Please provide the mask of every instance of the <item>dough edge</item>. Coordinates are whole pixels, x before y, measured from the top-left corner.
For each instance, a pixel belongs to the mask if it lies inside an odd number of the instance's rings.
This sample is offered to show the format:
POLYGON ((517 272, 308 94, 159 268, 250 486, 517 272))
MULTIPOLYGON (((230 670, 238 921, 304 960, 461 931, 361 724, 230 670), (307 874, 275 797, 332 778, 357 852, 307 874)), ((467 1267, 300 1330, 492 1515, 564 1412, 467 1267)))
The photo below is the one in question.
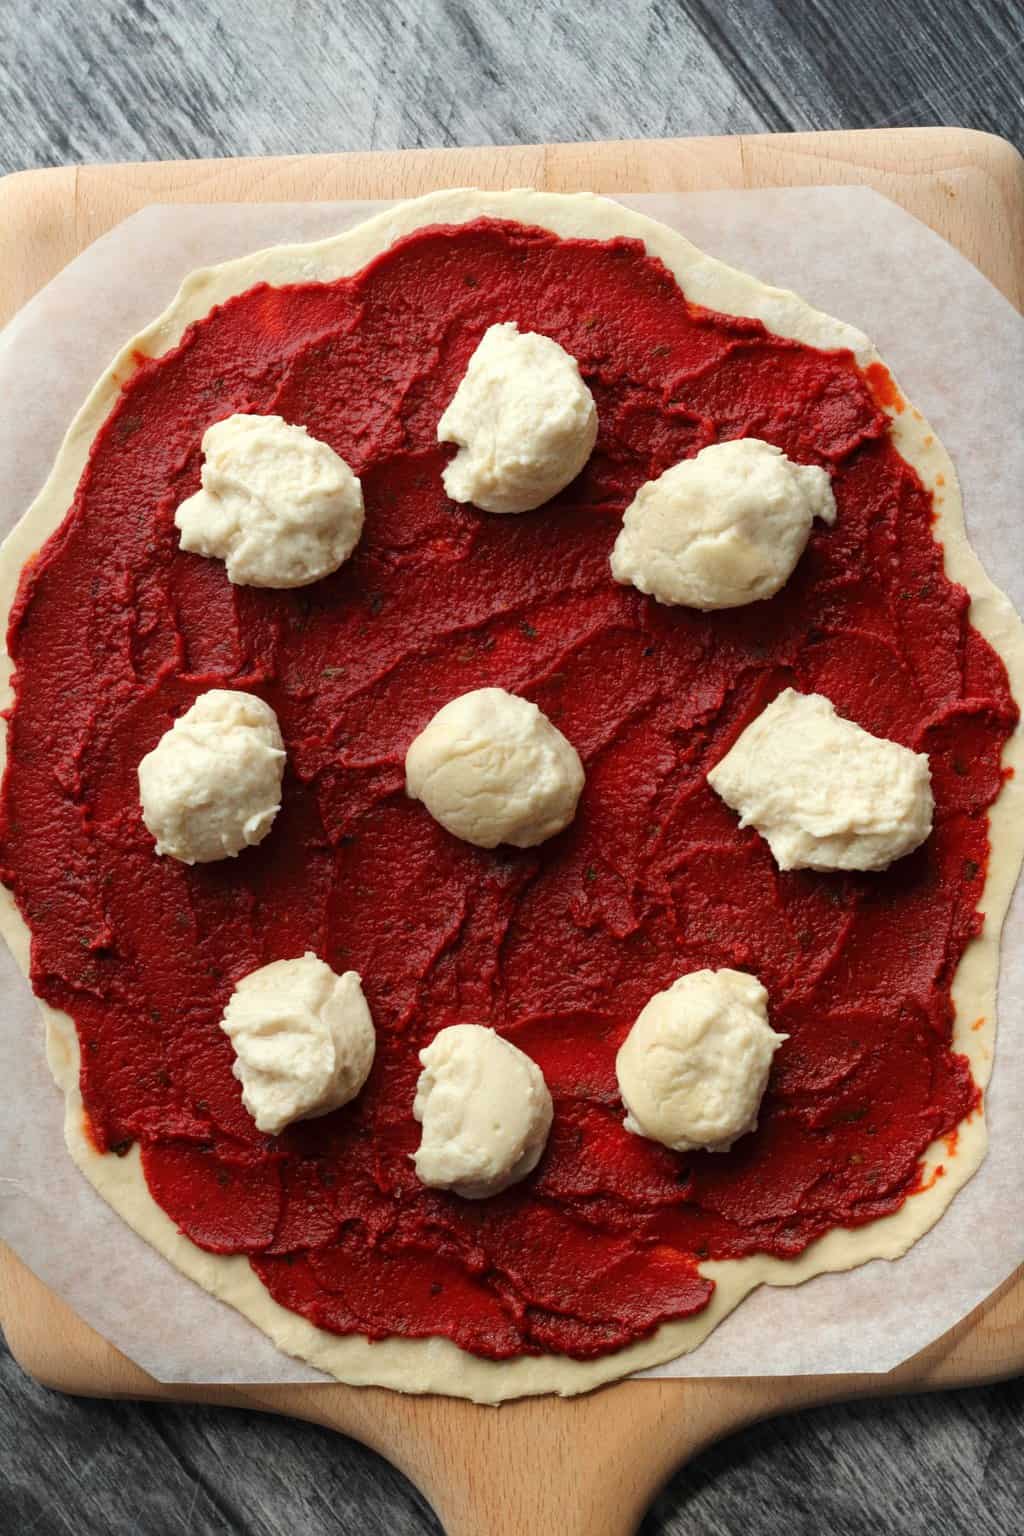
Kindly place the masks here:
MULTIPOLYGON (((898 1211, 858 1229, 835 1229, 791 1261, 761 1256, 700 1266, 717 1287, 709 1307, 694 1317, 662 1325, 652 1336, 593 1362, 546 1354, 495 1362, 476 1357, 443 1338, 371 1340, 330 1334, 273 1301, 244 1256, 210 1255, 181 1234, 148 1192, 137 1144, 124 1158, 98 1153, 87 1136, 79 1083, 79 1047, 72 1019, 37 999, 46 1023, 47 1062, 65 1097, 65 1136, 71 1157, 108 1204, 178 1270, 247 1317, 282 1350, 351 1385, 381 1385, 411 1393, 440 1393, 490 1404, 537 1393, 574 1395, 692 1351, 757 1285, 797 1285, 821 1273, 848 1270, 876 1258, 897 1259, 928 1231, 982 1162, 988 1141, 982 1107, 960 1124, 954 1150, 937 1141, 924 1154, 923 1188, 898 1211)), ((116 355, 73 420, 43 490, 0 548, 0 610, 8 617, 22 568, 64 519, 96 434, 137 365, 138 353, 155 358, 178 343, 186 327, 218 304, 254 285, 326 281, 353 274, 403 236, 432 223, 458 224, 483 216, 516 220, 566 237, 638 239, 669 268, 689 300, 725 313, 758 318, 773 332, 821 348, 849 347, 862 368, 881 359, 863 333, 816 310, 794 293, 771 287, 698 251, 684 236, 656 221, 596 194, 453 189, 401 203, 337 237, 310 244, 277 246, 190 274, 167 310, 116 355)), ((982 900, 984 927, 965 952, 953 982, 954 1048, 966 1055, 979 1088, 987 1086, 993 1059, 1000 934, 1024 849, 1024 730, 1018 725, 1004 752, 1003 767, 1015 769, 989 813, 990 862, 982 900)), ((895 445, 935 496, 946 574, 971 594, 970 621, 1001 653, 1015 698, 1024 698, 1024 628, 1010 602, 990 581, 967 539, 959 485, 951 461, 923 416, 908 403, 888 408, 895 445)), ((30 933, 8 889, 0 886, 0 930, 25 976, 29 974, 30 933)), ((0 662, 0 706, 11 702, 11 661, 5 651, 0 662)), ((5 759, 6 725, 0 743, 0 768, 5 759)))

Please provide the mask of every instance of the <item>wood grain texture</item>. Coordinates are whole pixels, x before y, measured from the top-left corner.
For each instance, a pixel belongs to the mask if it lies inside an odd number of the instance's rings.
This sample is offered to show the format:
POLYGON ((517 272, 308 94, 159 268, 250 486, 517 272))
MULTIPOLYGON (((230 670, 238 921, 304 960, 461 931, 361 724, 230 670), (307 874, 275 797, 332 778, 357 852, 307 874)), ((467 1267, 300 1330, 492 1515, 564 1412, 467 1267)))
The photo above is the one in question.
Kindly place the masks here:
POLYGON ((84 1395, 163 1400, 178 1398, 304 1419, 350 1434, 385 1455, 425 1492, 449 1536, 521 1536, 623 1536, 632 1530, 663 1480, 683 1461, 728 1433, 773 1415, 837 1400, 988 1382, 1024 1372, 1024 1288, 1016 1276, 946 1336, 888 1375, 627 1382, 569 1402, 550 1398, 519 1401, 496 1411, 449 1399, 404 1397, 384 1390, 330 1387, 169 1387, 156 1382, 82 1322, 7 1251, 0 1266, 0 1306, 11 1349, 41 1384, 84 1395))
POLYGON ((514 7, 499 0, 277 0, 210 0, 200 7, 191 0, 6 0, 0 8, 0 168, 8 171, 37 165, 399 148, 947 124, 981 128, 1024 143, 1024 104, 1020 89, 1024 20, 1018 0, 920 0, 897 8, 883 0, 665 0, 524 0, 514 7))
MULTIPOLYGON (((1024 142, 1024 17, 1016 0, 928 0, 895 13, 886 0, 709 0, 633 0, 503 7, 488 0, 319 3, 315 0, 211 0, 200 9, 189 0, 6 1, 0 10, 0 169, 96 161, 385 149, 404 147, 959 122, 1024 142)), ((0 1357, 0 1529, 13 1531, 209 1536, 230 1531, 274 1536, 321 1529, 409 1536, 439 1529, 432 1513, 404 1480, 370 1452, 313 1425, 218 1407, 81 1402, 50 1393, 28 1380, 5 1354, 0 1357)), ((758 1425, 703 1455, 674 1479, 643 1522, 643 1536, 722 1536, 753 1528, 762 1536, 967 1533, 1000 1536, 1018 1528, 1024 1493, 1024 1382, 972 1392, 836 1406, 758 1425)), ((76 223, 58 203, 52 240, 75 252, 76 223)), ((95 213, 87 174, 76 214, 84 232, 95 213)))
POLYGON ((0 324, 79 251, 130 215, 151 203, 248 201, 281 202, 376 197, 408 197, 449 186, 511 187, 527 185, 557 191, 588 189, 604 193, 837 184, 867 184, 898 202, 965 252, 1018 307, 1024 306, 1024 274, 1018 254, 1024 249, 1024 159, 1007 141, 991 135, 956 129, 917 129, 648 141, 644 140, 481 148, 73 167, 23 172, 0 181, 0 324))

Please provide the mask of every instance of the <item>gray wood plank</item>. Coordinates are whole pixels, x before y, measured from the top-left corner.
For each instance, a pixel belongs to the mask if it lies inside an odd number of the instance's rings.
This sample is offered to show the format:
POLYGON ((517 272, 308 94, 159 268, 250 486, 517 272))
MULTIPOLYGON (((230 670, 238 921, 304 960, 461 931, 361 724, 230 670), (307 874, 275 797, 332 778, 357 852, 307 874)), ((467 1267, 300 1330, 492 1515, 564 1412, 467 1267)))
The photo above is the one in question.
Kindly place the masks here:
POLYGON ((1024 18, 1017 0, 937 0, 896 8, 885 0, 635 0, 502 3, 498 0, 353 0, 346 4, 299 0, 214 0, 200 7, 191 0, 4 0, 0 13, 0 169, 89 161, 729 132, 957 122, 1024 141, 1024 18))
MULTIPOLYGON (((953 123, 994 131, 1024 146, 1024 12, 1017 0, 932 0, 896 7, 887 0, 565 0, 521 0, 516 6, 489 0, 279 0, 273 7, 256 0, 0 0, 0 171, 70 162, 751 131, 953 123)), ((314 1427, 230 1411, 71 1401, 38 1388, 0 1352, 0 1532, 79 1536, 286 1536, 318 1530, 402 1536, 438 1531, 437 1522, 408 1482, 371 1452, 314 1427)), ((672 1482, 644 1521, 643 1536, 776 1535, 1001 1536, 1020 1529, 1024 1487, 1024 1381, 980 1391, 826 1409, 757 1427, 707 1453, 672 1482)))

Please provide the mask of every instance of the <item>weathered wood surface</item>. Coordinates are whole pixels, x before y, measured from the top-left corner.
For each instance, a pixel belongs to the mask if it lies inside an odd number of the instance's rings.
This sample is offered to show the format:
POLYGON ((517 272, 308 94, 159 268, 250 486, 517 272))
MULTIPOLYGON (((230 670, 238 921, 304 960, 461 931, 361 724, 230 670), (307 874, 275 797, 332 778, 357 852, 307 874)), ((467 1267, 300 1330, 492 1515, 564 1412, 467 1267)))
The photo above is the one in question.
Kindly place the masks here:
POLYGON ((1018 0, 920 0, 899 7, 886 0, 533 0, 208 0, 3 0, 0 15, 0 170, 65 163, 643 137, 948 123, 1024 139, 1024 17, 1018 0))

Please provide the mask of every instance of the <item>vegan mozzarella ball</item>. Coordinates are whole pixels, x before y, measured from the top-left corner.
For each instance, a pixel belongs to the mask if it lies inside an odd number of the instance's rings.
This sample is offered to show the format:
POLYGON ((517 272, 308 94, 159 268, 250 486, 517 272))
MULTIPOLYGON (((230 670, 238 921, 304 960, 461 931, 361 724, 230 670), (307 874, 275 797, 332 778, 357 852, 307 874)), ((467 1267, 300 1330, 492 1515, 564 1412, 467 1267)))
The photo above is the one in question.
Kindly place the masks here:
POLYGON ((422 1139, 414 1158, 417 1176, 426 1186, 450 1190, 468 1199, 483 1199, 499 1193, 532 1172, 543 1153, 553 1115, 552 1101, 541 1070, 531 1058, 488 1027, 462 1023, 442 1029, 420 1054, 421 1070, 412 1114, 422 1127, 422 1139))
POLYGON ((774 1033, 768 1021, 766 990, 754 976, 730 969, 702 970, 678 978, 669 988, 654 995, 639 1014, 617 1055, 616 1072, 626 1112, 625 1129, 675 1150, 725 1152, 741 1137, 756 1129, 759 1106, 768 1080, 773 1055, 786 1036, 774 1033))
POLYGON ((236 414, 209 427, 203 437, 202 489, 179 505, 175 515, 182 550, 224 560, 228 579, 234 584, 279 589, 307 586, 334 572, 350 556, 361 535, 364 513, 361 483, 347 464, 329 445, 309 435, 304 426, 288 424, 279 416, 236 414))
POLYGON ((242 1085, 244 1104, 259 1130, 276 1136, 291 1122, 322 1116, 350 1102, 362 1089, 374 1061, 376 1036, 358 972, 337 974, 311 951, 299 958, 272 962, 248 974, 235 987, 220 1024, 236 1051, 233 1072, 242 1085))
POLYGON ((495 513, 512 514, 530 511, 552 498, 576 477, 587 462, 596 441, 598 426, 596 407, 575 359, 550 337, 535 333, 520 333, 514 321, 489 326, 472 356, 463 379, 437 426, 438 441, 458 444, 459 451, 443 473, 445 491, 452 500, 495 513))
POLYGON ((735 607, 772 597, 789 579, 806 547, 814 518, 834 523, 836 508, 828 473, 822 468, 794 463, 780 449, 758 439, 744 438, 711 445, 641 486, 627 510, 611 556, 612 575, 619 583, 632 585, 662 603, 711 610, 735 607))
POLYGON ((928 757, 873 734, 837 714, 829 698, 787 689, 760 713, 707 776, 709 784, 740 817, 740 827, 753 826, 765 838, 780 869, 880 871, 918 847, 931 832, 934 806, 928 757))
POLYGON ((584 771, 577 751, 534 703, 499 688, 485 688, 460 695, 439 709, 409 747, 405 761, 407 794, 423 803, 433 818, 455 836, 489 850, 504 842, 520 848, 533 847, 563 830, 573 819, 584 782, 584 771))
POLYGON ((280 806, 281 786, 286 754, 274 709, 258 697, 242 691, 214 689, 200 695, 139 764, 138 775, 143 821, 156 841, 156 852, 190 865, 232 857, 267 837, 280 806))

